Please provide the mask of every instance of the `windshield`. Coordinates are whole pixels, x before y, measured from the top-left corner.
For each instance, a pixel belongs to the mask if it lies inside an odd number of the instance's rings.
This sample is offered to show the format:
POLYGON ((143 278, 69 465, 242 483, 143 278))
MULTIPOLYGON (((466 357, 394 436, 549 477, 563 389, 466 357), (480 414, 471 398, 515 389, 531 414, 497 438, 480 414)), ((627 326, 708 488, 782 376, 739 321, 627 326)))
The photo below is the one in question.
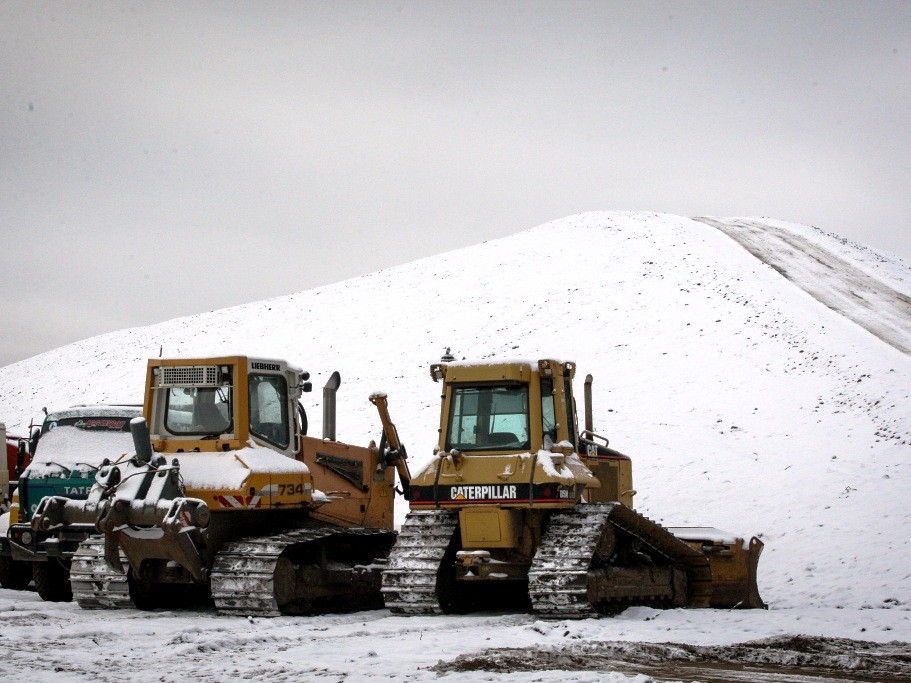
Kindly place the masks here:
POLYGON ((45 421, 33 461, 28 469, 29 477, 49 476, 66 477, 75 469, 81 472, 93 471, 103 458, 116 459, 119 455, 132 451, 134 447, 129 425, 132 418, 140 415, 139 410, 123 414, 89 415, 58 417, 53 414, 45 421))
POLYGON ((165 419, 165 427, 171 433, 177 435, 191 435, 214 436, 232 432, 232 389, 228 386, 221 387, 206 387, 172 388, 167 391, 167 405, 165 419))
POLYGON ((528 385, 486 386, 480 387, 454 386, 446 445, 446 450, 457 449, 461 451, 482 450, 510 450, 529 449, 529 435, 528 385))

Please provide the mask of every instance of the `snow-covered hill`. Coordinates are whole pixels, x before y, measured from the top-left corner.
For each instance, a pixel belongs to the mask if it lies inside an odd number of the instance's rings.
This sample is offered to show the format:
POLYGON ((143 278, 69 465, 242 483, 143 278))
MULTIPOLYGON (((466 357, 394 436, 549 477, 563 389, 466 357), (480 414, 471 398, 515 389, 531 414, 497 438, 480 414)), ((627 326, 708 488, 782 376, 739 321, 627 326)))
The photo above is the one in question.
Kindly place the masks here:
MULTIPOLYGON (((911 357, 808 294, 814 271, 797 269, 789 280, 711 224, 670 215, 604 212, 572 216, 512 236, 305 292, 96 337, 0 369, 0 418, 15 432, 40 415, 40 407, 109 401, 140 402, 146 357, 240 353, 282 357, 310 369, 317 387, 337 368, 344 378, 339 400, 339 437, 362 443, 379 436, 379 423, 366 396, 379 388, 389 393, 392 415, 417 465, 429 458, 436 436, 439 391, 427 369, 449 345, 459 358, 558 357, 577 361, 580 374, 594 373, 595 429, 610 436, 612 446, 633 456, 638 509, 672 525, 710 525, 762 537, 766 544, 758 579, 763 596, 775 609, 819 605, 877 608, 911 604, 911 506, 911 357)), ((806 238, 901 296, 911 291, 911 264, 799 225, 764 223, 806 238)), ((318 414, 319 391, 304 397, 311 414, 318 414)), ((231 274, 201 271, 186 274, 188 288, 196 278, 231 274)))

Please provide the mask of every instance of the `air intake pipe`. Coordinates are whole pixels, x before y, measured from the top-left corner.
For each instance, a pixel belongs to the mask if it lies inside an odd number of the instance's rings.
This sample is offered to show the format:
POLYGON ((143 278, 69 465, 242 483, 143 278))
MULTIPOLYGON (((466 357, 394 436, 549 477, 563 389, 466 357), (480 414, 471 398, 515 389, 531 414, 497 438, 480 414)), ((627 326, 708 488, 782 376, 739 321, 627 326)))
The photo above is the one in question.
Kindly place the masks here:
POLYGON ((592 398, 592 390, 593 376, 589 374, 585 377, 584 388, 585 416, 585 430, 590 434, 594 432, 593 425, 592 398))
POLYGON ((323 439, 334 441, 336 440, 336 394, 341 382, 340 373, 336 370, 330 377, 323 389, 323 428, 322 426, 323 439))

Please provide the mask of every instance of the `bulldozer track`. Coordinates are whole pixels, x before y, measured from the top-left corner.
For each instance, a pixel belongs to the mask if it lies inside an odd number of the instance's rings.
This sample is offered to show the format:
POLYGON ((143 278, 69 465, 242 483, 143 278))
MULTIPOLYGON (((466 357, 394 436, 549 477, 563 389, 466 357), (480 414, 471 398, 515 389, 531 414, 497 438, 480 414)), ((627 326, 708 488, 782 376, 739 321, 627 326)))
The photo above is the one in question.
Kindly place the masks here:
POLYGON ((580 504, 570 511, 553 514, 529 572, 529 593, 534 611, 542 617, 563 619, 589 617, 653 599, 666 598, 666 595, 650 595, 647 589, 638 594, 619 592, 611 598, 610 605, 593 604, 590 595, 609 592, 609 584, 592 569, 598 550, 607 555, 611 548, 599 548, 608 525, 651 550, 650 554, 663 556, 669 563, 681 565, 686 575, 686 605, 693 607, 707 607, 711 593, 711 571, 707 560, 697 551, 691 549, 658 524, 620 503, 580 504))
POLYGON ((579 505, 571 511, 552 515, 529 571, 529 593, 534 611, 540 615, 555 618, 583 618, 597 615, 588 598, 588 570, 611 511, 612 505, 579 505))
POLYGON ((416 615, 442 614, 442 610, 437 593, 437 576, 444 556, 455 532, 458 516, 456 512, 444 510, 413 511, 408 514, 389 557, 388 563, 382 574, 382 591, 386 606, 395 614, 416 615))
POLYGON ((675 536, 665 527, 623 505, 613 504, 611 513, 610 522, 615 527, 638 539, 642 543, 668 559, 683 566, 686 577, 686 606, 693 608, 708 608, 712 592, 712 578, 711 569, 708 559, 700 552, 691 548, 675 536))
MULTIPOLYGON (((529 571, 529 594, 534 612, 545 618, 585 618, 614 612, 633 604, 669 602, 673 597, 673 586, 643 586, 641 590, 618 590, 612 595, 610 579, 593 570, 611 554, 615 536, 627 544, 636 543, 650 557, 680 568, 685 576, 686 595, 677 599, 691 607, 707 607, 711 593, 711 571, 707 558, 678 539, 664 527, 621 504, 581 504, 569 511, 553 513, 529 571), (599 594, 603 599, 596 604, 590 596, 599 594), (605 535, 608 526, 615 534, 605 535)), ((445 510, 411 511, 402 527, 383 574, 382 590, 386 605, 395 614, 430 615, 443 613, 437 584, 442 563, 457 527, 458 512, 445 510)))
POLYGON ((244 539, 225 544, 217 554, 210 574, 212 598, 219 612, 248 616, 279 616, 281 612, 274 594, 274 570, 279 557, 291 544, 313 542, 330 536, 337 530, 324 528, 274 534, 266 537, 244 539))
POLYGON ((276 596, 275 570, 280 558, 289 550, 300 550, 304 545, 342 539, 349 536, 370 537, 392 536, 390 532, 381 529, 357 528, 320 527, 282 532, 267 536, 241 539, 224 544, 216 556, 210 573, 211 595, 217 610, 221 613, 243 616, 279 617, 283 612, 276 596))
MULTIPOLYGON (((70 581, 74 600, 82 609, 119 609, 135 607, 130 595, 127 575, 113 570, 107 566, 104 555, 105 541, 103 536, 93 536, 80 543, 72 559, 70 571, 70 581)), ((125 563, 125 559, 121 553, 121 558, 125 563)))

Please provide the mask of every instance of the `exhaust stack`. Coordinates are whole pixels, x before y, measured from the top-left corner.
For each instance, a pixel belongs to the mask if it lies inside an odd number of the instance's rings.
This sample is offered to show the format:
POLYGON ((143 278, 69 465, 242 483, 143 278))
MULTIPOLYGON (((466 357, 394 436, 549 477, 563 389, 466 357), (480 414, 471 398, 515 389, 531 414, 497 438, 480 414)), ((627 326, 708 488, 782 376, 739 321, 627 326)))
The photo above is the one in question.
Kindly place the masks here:
POLYGON ((589 374, 585 377, 584 390, 585 414, 585 430, 590 433, 594 433, 593 424, 592 399, 592 391, 591 387, 593 382, 593 376, 589 374))
POLYGON ((136 453, 137 460, 141 463, 149 464, 153 456, 153 451, 150 439, 150 435, 146 421, 143 417, 135 417, 130 422, 130 428, 136 453))
POLYGON ((336 394, 341 382, 340 373, 336 370, 330 377, 323 389, 323 425, 322 429, 323 439, 336 441, 336 394))

